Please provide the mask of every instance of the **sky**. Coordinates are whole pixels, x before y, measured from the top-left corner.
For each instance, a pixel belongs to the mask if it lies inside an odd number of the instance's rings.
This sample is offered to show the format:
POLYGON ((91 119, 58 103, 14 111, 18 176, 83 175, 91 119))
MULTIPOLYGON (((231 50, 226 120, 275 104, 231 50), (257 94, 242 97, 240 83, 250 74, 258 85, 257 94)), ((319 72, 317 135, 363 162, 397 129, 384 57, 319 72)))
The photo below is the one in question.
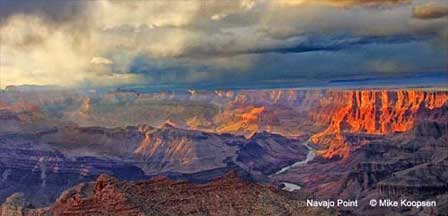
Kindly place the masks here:
POLYGON ((65 87, 148 86, 182 86, 191 87, 203 85, 212 86, 242 86, 268 84, 323 82, 335 80, 380 77, 403 77, 448 73, 448 1, 440 0, 246 0, 235 1, 217 0, 190 1, 170 0, 134 0, 119 1, 101 0, 0 0, 0 88, 11 85, 55 85, 65 87))

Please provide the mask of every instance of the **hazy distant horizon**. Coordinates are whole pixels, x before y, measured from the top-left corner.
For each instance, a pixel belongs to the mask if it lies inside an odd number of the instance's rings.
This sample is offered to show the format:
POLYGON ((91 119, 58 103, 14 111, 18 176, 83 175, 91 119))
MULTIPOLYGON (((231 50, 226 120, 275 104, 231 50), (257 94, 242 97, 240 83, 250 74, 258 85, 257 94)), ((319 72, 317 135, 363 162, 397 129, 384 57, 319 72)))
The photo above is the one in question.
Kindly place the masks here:
POLYGON ((294 80, 286 80, 274 82, 273 81, 261 82, 247 82, 230 84, 228 83, 205 83, 183 84, 170 84, 148 85, 130 85, 115 87, 97 87, 87 86, 71 88, 65 88, 55 85, 29 85, 7 86, 4 89, 16 87, 22 90, 29 90, 34 91, 39 90, 49 90, 68 89, 108 91, 134 91, 143 93, 147 92, 170 91, 205 90, 234 90, 267 89, 392 89, 396 88, 400 89, 425 88, 448 89, 448 73, 442 72, 440 73, 435 73, 412 75, 405 77, 375 77, 353 78, 340 78, 329 80, 316 80, 307 82, 294 80))

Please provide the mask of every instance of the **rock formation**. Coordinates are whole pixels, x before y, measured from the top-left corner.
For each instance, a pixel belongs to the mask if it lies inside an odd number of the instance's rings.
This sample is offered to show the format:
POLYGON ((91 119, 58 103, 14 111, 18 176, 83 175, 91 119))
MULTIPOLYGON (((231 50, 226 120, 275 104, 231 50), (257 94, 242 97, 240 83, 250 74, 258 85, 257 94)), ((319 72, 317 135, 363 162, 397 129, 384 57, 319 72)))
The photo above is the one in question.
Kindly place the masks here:
POLYGON ((144 168, 149 171, 154 172, 161 172, 172 171, 185 172, 189 173, 226 166, 225 162, 226 158, 233 157, 236 153, 240 143, 244 142, 245 138, 231 135, 221 135, 198 131, 180 129, 168 124, 164 124, 161 128, 153 131, 149 131, 145 133, 145 137, 134 151, 134 155, 143 160, 146 164, 144 168))
POLYGON ((55 215, 77 216, 82 215, 179 215, 330 215, 330 211, 299 206, 298 201, 282 194, 274 188, 263 186, 243 180, 232 172, 223 177, 216 179, 209 183, 199 185, 186 182, 179 182, 160 177, 145 181, 133 182, 122 181, 106 175, 99 176, 95 182, 79 185, 65 192, 46 212, 55 215))
MULTIPOLYGON (((325 131, 312 136, 312 141, 317 144, 322 145, 327 145, 326 150, 321 152, 322 156, 329 158, 337 156, 342 158, 347 157, 351 150, 346 141, 345 133, 361 133, 368 134, 385 135, 393 133, 405 132, 413 129, 418 118, 424 119, 436 113, 443 114, 438 112, 439 108, 448 104, 448 92, 428 92, 411 90, 395 91, 372 91, 362 90, 360 91, 352 91, 347 93, 344 100, 346 105, 341 108, 334 113, 329 126, 325 131)), ((448 121, 446 117, 441 116, 437 121, 448 121)))

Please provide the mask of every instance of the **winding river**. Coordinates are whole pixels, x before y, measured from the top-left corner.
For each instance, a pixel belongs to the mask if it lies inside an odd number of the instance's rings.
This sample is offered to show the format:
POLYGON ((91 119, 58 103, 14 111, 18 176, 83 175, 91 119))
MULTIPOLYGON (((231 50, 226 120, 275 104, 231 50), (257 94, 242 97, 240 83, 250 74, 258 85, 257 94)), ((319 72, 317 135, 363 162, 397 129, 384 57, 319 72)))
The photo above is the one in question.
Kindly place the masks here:
POLYGON ((300 167, 306 164, 314 159, 316 155, 315 150, 311 147, 309 146, 310 142, 310 140, 308 140, 303 143, 308 149, 310 151, 308 152, 306 157, 305 160, 295 162, 294 164, 284 167, 272 175, 270 176, 275 176, 286 172, 291 169, 294 168, 300 167))
MULTIPOLYGON (((270 176, 271 177, 284 173, 293 168, 302 167, 300 166, 306 165, 306 164, 314 159, 316 155, 315 150, 311 147, 309 146, 310 142, 310 140, 306 140, 308 141, 303 142, 303 145, 307 147, 309 151, 308 152, 306 157, 305 160, 295 162, 294 164, 284 167, 275 173, 270 176)), ((302 187, 296 184, 289 182, 281 182, 284 186, 283 190, 285 190, 291 192, 298 190, 300 190, 302 187)))

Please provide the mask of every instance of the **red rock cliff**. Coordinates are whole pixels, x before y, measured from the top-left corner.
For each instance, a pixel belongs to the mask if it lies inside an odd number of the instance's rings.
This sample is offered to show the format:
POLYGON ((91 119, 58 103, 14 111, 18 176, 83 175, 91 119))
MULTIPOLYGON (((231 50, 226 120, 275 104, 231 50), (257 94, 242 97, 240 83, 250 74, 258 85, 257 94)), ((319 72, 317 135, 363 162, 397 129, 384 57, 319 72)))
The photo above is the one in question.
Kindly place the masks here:
POLYGON ((361 91, 350 91, 342 92, 336 97, 345 102, 344 105, 338 109, 334 110, 329 126, 326 130, 313 136, 311 140, 315 143, 325 145, 329 145, 327 150, 320 152, 325 157, 330 158, 337 155, 341 157, 347 157, 350 150, 346 144, 342 135, 345 132, 353 133, 380 134, 382 135, 397 132, 404 132, 413 128, 415 124, 417 115, 426 112, 430 112, 447 104, 448 98, 448 92, 431 92, 411 90, 390 91, 382 90, 363 90, 361 91))

